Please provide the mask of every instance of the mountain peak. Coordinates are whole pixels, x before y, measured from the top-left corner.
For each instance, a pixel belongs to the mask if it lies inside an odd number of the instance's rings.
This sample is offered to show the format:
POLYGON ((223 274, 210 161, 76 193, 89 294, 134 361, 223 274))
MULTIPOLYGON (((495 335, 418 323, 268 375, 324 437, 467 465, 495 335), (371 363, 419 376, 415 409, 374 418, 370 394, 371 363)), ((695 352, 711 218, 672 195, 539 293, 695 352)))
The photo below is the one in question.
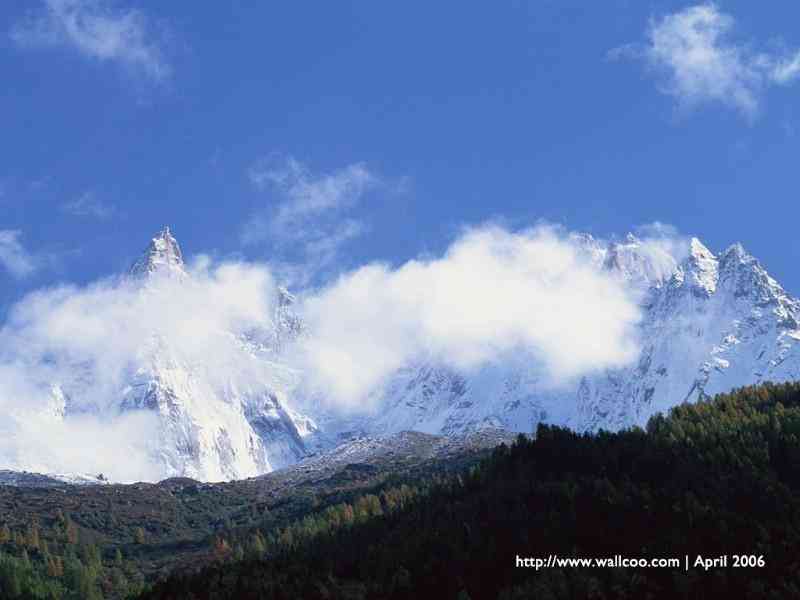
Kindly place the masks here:
POLYGON ((704 260, 714 260, 715 258, 714 254, 696 237, 692 237, 689 244, 689 256, 695 259, 704 260))
POLYGON ((741 243, 738 242, 733 244, 723 253, 721 258, 724 263, 731 260, 736 260, 740 262, 744 261, 752 257, 745 249, 741 243))
MULTIPOLYGON (((739 242, 730 246, 722 255, 720 261, 720 278, 724 285, 733 291, 734 297, 739 298, 749 298, 761 306, 776 302, 782 304, 795 301, 788 297, 785 291, 776 280, 772 278, 756 258, 746 251, 739 242)), ((782 307, 778 312, 784 314, 784 320, 792 324, 790 328, 797 329, 797 321, 794 315, 790 318, 785 314, 786 310, 782 307)))
POLYGON ((716 290, 719 274, 719 263, 715 255, 696 237, 692 237, 689 243, 688 254, 681 264, 673 279, 678 286, 684 286, 696 296, 705 297, 710 297, 716 290))
POLYGON ((165 225, 152 239, 142 255, 130 268, 129 274, 138 277, 146 277, 155 274, 166 275, 172 277, 181 277, 186 275, 183 259, 179 244, 171 232, 169 227, 165 225))

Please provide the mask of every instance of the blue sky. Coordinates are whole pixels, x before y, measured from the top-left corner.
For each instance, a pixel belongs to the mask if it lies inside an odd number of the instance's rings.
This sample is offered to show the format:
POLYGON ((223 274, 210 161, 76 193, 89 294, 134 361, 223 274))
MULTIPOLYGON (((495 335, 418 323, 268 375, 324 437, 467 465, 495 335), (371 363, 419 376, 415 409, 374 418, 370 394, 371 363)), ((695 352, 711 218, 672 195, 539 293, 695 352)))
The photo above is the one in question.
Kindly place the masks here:
POLYGON ((800 137, 800 5, 787 2, 760 6, 741 0, 707 4, 619 1, 592 3, 572 0, 478 4, 457 2, 217 3, 178 3, 87 0, 48 0, 0 4, 0 66, 5 84, 0 94, 0 312, 26 291, 61 281, 84 283, 125 269, 161 225, 169 224, 187 252, 314 265, 317 275, 376 259, 396 263, 445 248, 462 226, 494 219, 519 228, 544 220, 605 237, 658 221, 699 237, 715 251, 739 240, 792 292, 800 293, 796 168, 800 137))

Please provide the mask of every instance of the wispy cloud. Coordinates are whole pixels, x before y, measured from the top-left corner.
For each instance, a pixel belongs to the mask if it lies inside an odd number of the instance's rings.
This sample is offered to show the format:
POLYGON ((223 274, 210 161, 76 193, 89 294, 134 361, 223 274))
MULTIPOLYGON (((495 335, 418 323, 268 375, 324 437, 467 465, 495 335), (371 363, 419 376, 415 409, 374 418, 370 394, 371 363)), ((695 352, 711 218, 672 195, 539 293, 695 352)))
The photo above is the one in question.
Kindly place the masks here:
POLYGON ((47 189, 51 184, 53 179, 51 175, 47 175, 31 180, 27 183, 28 189, 32 191, 38 192, 47 189))
POLYGON ((614 49, 608 54, 612 58, 632 58, 644 61, 661 76, 660 91, 675 98, 682 110, 690 110, 702 104, 719 103, 734 108, 748 118, 752 118, 758 113, 764 91, 768 86, 790 84, 800 76, 800 50, 785 51, 781 53, 755 51, 753 42, 735 39, 733 35, 736 24, 734 17, 724 13, 713 3, 705 3, 650 21, 646 44, 633 44, 614 49))
POLYGON ((22 47, 54 47, 61 46, 73 48, 88 58, 104 62, 116 63, 153 81, 160 82, 170 78, 171 68, 164 58, 160 42, 149 19, 139 10, 117 8, 105 0, 43 0, 44 6, 14 26, 10 33, 12 40, 22 47))
POLYGON ((364 221, 349 214, 363 199, 368 192, 384 183, 362 163, 353 164, 328 174, 315 175, 303 164, 291 157, 282 159, 272 157, 257 161, 248 171, 249 180, 259 190, 269 191, 277 201, 271 206, 252 215, 242 232, 242 241, 247 244, 270 243, 278 249, 300 248, 304 258, 306 271, 312 272, 325 267, 333 261, 342 245, 366 231, 368 227, 364 221))
POLYGON ((63 212, 76 216, 83 217, 89 217, 102 220, 110 218, 116 214, 116 208, 112 205, 103 202, 96 198, 95 194, 91 192, 86 192, 74 200, 62 204, 61 208, 63 212))
POLYGON ((32 274, 37 269, 37 262, 32 254, 27 251, 23 246, 20 240, 21 236, 21 232, 17 230, 0 230, 0 266, 6 270, 14 277, 19 278, 23 278, 32 274))

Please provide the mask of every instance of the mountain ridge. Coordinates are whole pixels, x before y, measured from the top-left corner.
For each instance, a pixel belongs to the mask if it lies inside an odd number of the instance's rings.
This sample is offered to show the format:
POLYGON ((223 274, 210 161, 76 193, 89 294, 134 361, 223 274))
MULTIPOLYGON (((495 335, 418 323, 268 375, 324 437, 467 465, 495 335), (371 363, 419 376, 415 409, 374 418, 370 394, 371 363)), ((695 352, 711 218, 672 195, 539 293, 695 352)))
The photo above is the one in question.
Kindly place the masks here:
POLYGON ((425 363, 400 373, 389 382, 378 415, 361 423, 362 429, 392 432, 399 428, 418 429, 432 433, 454 434, 489 426, 529 433, 539 422, 567 426, 579 431, 615 430, 634 425, 644 425, 648 418, 681 402, 698 400, 742 385, 771 380, 778 382, 800 378, 800 357, 797 344, 800 339, 800 301, 791 297, 740 244, 733 244, 718 258, 696 238, 688 239, 686 256, 678 261, 659 249, 645 248, 641 240, 629 234, 624 241, 605 245, 585 233, 577 240, 598 268, 610 270, 641 290, 643 318, 638 328, 643 347, 637 364, 582 377, 570 390, 548 390, 541 374, 525 366, 489 365, 468 377, 435 363, 425 363))
MULTIPOLYGON (((691 402, 744 385, 800 379, 800 300, 793 298, 739 242, 715 255, 698 238, 685 239, 680 248, 627 234, 622 240, 603 241, 586 234, 573 234, 569 239, 593 266, 620 278, 637 297, 643 316, 638 328, 642 347, 637 363, 588 375, 554 388, 538 366, 520 355, 464 373, 422 356, 395 372, 373 396, 374 411, 344 417, 324 408, 319 398, 307 398, 302 374, 283 357, 296 339, 313 335, 304 322, 295 297, 287 288, 278 286, 268 325, 257 324, 243 333, 215 332, 216 343, 230 349, 238 366, 256 374, 245 382, 219 376, 218 365, 188 359, 165 337, 154 334, 136 358, 137 367, 119 389, 118 412, 142 411, 155 416, 159 425, 149 447, 163 469, 162 478, 184 476, 207 481, 248 478, 272 471, 332 449, 355 435, 371 438, 413 431, 457 438, 487 429, 529 433, 540 423, 566 426, 578 431, 616 430, 645 423, 649 417, 682 402, 691 402)), ((151 285, 193 285, 179 245, 168 226, 162 228, 130 268, 125 280, 145 294, 151 285)), ((71 398, 81 390, 66 392, 54 381, 50 411, 54 419, 69 419, 74 410, 71 398)))

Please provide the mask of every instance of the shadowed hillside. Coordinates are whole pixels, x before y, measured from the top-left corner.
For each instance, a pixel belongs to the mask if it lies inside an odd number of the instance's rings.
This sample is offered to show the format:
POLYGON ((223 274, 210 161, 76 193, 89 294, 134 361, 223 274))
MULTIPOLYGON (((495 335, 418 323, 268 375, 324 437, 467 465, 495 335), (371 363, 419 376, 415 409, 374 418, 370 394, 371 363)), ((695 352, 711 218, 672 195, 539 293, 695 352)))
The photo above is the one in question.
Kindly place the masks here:
POLYGON ((556 427, 539 427, 535 441, 520 437, 511 447, 499 446, 489 459, 462 476, 429 479, 309 514, 289 527, 260 532, 256 546, 263 559, 232 561, 225 549, 239 539, 219 539, 221 564, 191 576, 174 576, 141 597, 147 599, 344 598, 645 598, 705 598, 714 597, 793 598, 800 596, 800 499, 800 384, 766 385, 738 390, 698 404, 677 406, 667 417, 653 417, 645 430, 635 429, 613 434, 579 435, 556 427), (515 568, 515 556, 546 557, 573 557, 680 558, 681 568, 515 568), (763 557, 763 567, 683 568, 684 556, 709 558, 724 554, 763 557))

